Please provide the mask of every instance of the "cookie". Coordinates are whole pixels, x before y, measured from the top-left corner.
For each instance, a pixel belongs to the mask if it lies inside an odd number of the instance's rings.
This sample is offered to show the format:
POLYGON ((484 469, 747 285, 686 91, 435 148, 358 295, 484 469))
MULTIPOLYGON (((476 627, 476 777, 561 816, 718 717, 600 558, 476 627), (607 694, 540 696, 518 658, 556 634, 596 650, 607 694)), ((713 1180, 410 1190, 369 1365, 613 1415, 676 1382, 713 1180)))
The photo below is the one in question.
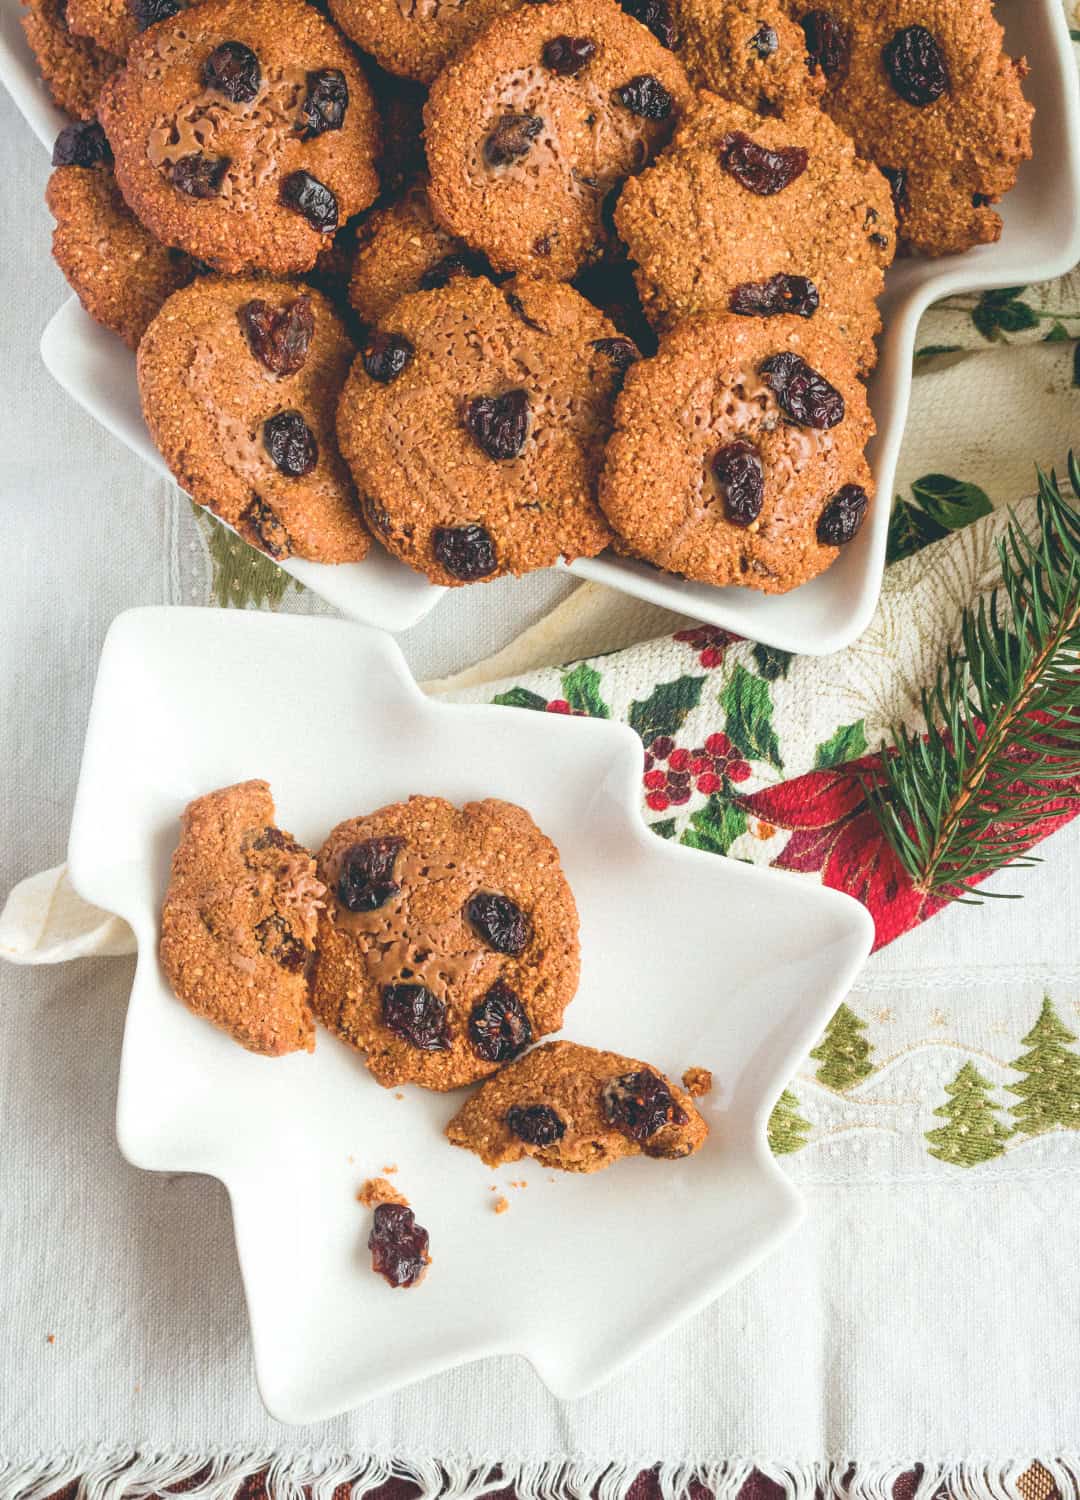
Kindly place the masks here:
POLYGON ((73 34, 66 23, 63 0, 23 0, 26 8, 21 18, 21 25, 50 97, 59 109, 78 119, 91 120, 95 116, 98 98, 105 83, 120 65, 120 59, 104 51, 88 39, 73 34))
POLYGON ((376 324, 401 297, 411 292, 441 288, 457 275, 480 275, 488 269, 485 259, 439 226, 433 218, 428 200, 426 180, 414 182, 399 201, 371 213, 361 227, 349 287, 349 301, 364 323, 376 324))
POLYGON ((332 17, 351 40, 389 72, 431 84, 448 59, 498 15, 513 8, 517 0, 444 0, 329 0, 332 17))
POLYGON ((120 58, 125 57, 130 45, 140 31, 157 19, 163 19, 181 7, 172 0, 67 0, 66 13, 68 25, 72 32, 91 39, 96 44, 120 58))
POLYGON ((806 39, 801 28, 775 0, 756 0, 750 7, 740 0, 672 0, 671 25, 678 38, 678 50, 691 82, 763 115, 786 113, 790 108, 817 103, 824 86, 824 77, 808 68, 806 39))
POLYGON ((586 261, 596 258, 609 238, 604 203, 629 175, 640 170, 668 139, 690 96, 685 73, 677 58, 611 0, 558 0, 551 4, 528 4, 498 19, 447 66, 433 85, 424 116, 434 214, 449 230, 486 254, 496 271, 526 271, 538 277, 569 279, 586 261))
POLYGON ((669 147, 648 170, 626 184, 614 217, 633 262, 645 312, 658 328, 669 328, 689 314, 716 310, 756 316, 793 312, 836 335, 852 349, 861 370, 870 370, 876 359, 875 336, 882 324, 875 301, 895 250, 895 220, 888 183, 874 165, 857 157, 851 139, 815 106, 792 109, 782 118, 762 118, 709 92, 700 92, 669 147))
POLYGON ((659 1159, 680 1159, 695 1153, 704 1143, 709 1129, 690 1098, 655 1069, 632 1058, 560 1040, 536 1048, 481 1086, 447 1125, 446 1134, 452 1144, 474 1151, 488 1167, 498 1167, 531 1156, 548 1168, 580 1173, 602 1170, 625 1156, 644 1155, 659 1159))
POLYGON ((46 187, 46 201, 56 223, 52 239, 52 255, 89 316, 135 348, 153 318, 170 294, 193 279, 196 269, 188 257, 155 241, 126 206, 113 177, 110 159, 97 155, 97 142, 108 152, 104 136, 97 125, 76 125, 63 130, 54 153, 55 168, 46 187))
POLYGON ((858 532, 874 489, 863 449, 875 429, 850 351, 813 323, 791 315, 761 320, 711 313, 686 320, 662 340, 657 356, 630 369, 616 408, 616 421, 601 480, 600 501, 613 527, 633 553, 672 573, 716 585, 742 584, 768 593, 784 593, 822 572, 858 532))
POLYGON ((435 1090, 452 1089, 486 1077, 536 1039, 557 1029, 579 981, 578 913, 556 849, 522 808, 492 798, 458 808, 439 798, 418 796, 336 826, 318 855, 318 870, 331 895, 320 921, 313 1005, 319 1021, 366 1056, 367 1068, 384 1088, 410 1082, 435 1090))
POLYGON ((822 107, 854 138, 859 153, 876 161, 893 185, 901 239, 911 248, 931 256, 952 253, 999 239, 1002 221, 992 207, 1014 184, 1019 164, 1030 156, 1032 108, 1020 89, 1028 70, 1026 62, 1003 53, 1003 30, 994 18, 990 0, 885 0, 870 8, 856 0, 829 0, 828 9, 797 8, 807 35, 812 66, 827 79, 822 107))
POLYGON ((103 90, 98 113, 114 150, 116 178, 128 204, 156 237, 231 275, 257 269, 279 275, 309 270, 327 241, 347 219, 371 203, 377 192, 378 124, 369 85, 341 37, 315 9, 299 0, 207 0, 148 28, 131 45, 126 63, 103 90))
POLYGON ((173 856, 170 880, 162 912, 159 958, 177 997, 194 1012, 225 1031, 248 1050, 270 1056, 314 1049, 314 1024, 308 1001, 308 963, 326 890, 316 878, 314 858, 275 824, 274 803, 266 781, 252 780, 212 792, 191 802, 182 814, 180 840, 173 856))
POLYGON ((390 550, 435 583, 451 586, 552 566, 558 559, 596 555, 610 539, 594 494, 617 386, 637 351, 592 305, 567 286, 525 279, 497 288, 487 279, 457 278, 441 290, 407 296, 394 305, 353 366, 338 408, 338 433, 342 453, 352 469, 370 526, 390 550))
POLYGON ((354 351, 341 320, 319 291, 281 282, 205 277, 172 295, 151 323, 138 349, 138 376, 143 413, 152 436, 178 483, 200 504, 207 506, 252 544, 279 560, 295 555, 326 563, 357 561, 367 555, 370 539, 359 513, 355 493, 336 443, 333 412, 354 351))

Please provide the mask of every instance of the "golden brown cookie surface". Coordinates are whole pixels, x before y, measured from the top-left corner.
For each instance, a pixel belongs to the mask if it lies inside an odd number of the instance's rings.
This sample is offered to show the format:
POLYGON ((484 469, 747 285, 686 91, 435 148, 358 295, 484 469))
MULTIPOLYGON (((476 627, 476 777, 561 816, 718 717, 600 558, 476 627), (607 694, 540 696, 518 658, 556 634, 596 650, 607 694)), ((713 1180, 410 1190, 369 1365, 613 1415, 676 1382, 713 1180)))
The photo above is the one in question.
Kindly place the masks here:
POLYGON ((689 314, 705 311, 733 311, 751 315, 792 312, 835 334, 854 351, 860 369, 871 369, 877 357, 874 339, 881 322, 875 301, 895 249, 895 220, 888 184, 876 167, 857 157, 851 139, 815 106, 792 109, 782 118, 764 118, 704 91, 683 120, 671 145, 648 170, 626 184, 615 213, 616 225, 629 250, 646 313, 658 328, 670 327, 689 314))
POLYGON ((649 1065, 628 1057, 564 1041, 543 1044, 505 1068, 478 1089, 446 1127, 450 1143, 475 1152, 487 1166, 496 1167, 531 1156, 550 1168, 581 1173, 598 1171, 627 1156, 643 1154, 658 1159, 681 1159, 699 1150, 709 1130, 690 1097, 649 1065))
POLYGON ((552 4, 528 4, 496 21, 446 67, 434 84, 424 115, 434 213, 450 230, 487 255, 495 269, 566 280, 598 253, 609 237, 603 208, 607 195, 665 144, 688 98, 686 76, 680 61, 611 0, 557 0, 552 4))
POLYGON ((315 290, 281 282, 206 277, 172 295, 149 326, 138 348, 138 373, 143 412, 155 442, 177 480, 197 502, 208 506, 250 542, 278 559, 294 555, 329 563, 361 560, 371 541, 362 521, 348 471, 338 452, 334 425, 335 405, 354 351, 343 324, 325 297, 315 290))
POLYGON ((248 1050, 272 1056, 314 1049, 314 1024, 308 1001, 307 967, 325 890, 315 877, 314 858, 274 824, 274 805, 267 782, 254 780, 215 791, 191 802, 182 814, 180 840, 173 857, 170 882, 162 913, 160 960, 176 994, 190 1009, 225 1031, 248 1050))
POLYGON ((26 9, 21 18, 21 24, 50 96, 57 107, 78 119, 91 120, 95 116, 98 98, 107 79, 120 66, 120 59, 97 46, 88 38, 75 35, 67 26, 62 0, 25 0, 26 9))
POLYGON ((366 1066, 385 1088, 409 1081, 437 1090, 452 1089, 488 1075, 535 1039, 557 1029, 578 982, 578 914, 556 850, 522 808, 491 799, 457 808, 440 798, 418 796, 337 826, 319 852, 318 869, 331 894, 320 924, 313 1004, 320 1023, 366 1055, 366 1066))
POLYGON ((369 86, 342 37, 315 9, 299 0, 203 0, 202 4, 150 27, 131 44, 126 64, 103 91, 99 112, 115 156, 117 180, 128 203, 156 237, 232 275, 254 269, 279 274, 309 270, 326 242, 346 220, 372 202, 377 192, 378 123, 369 86))
POLYGON ((396 302, 353 366, 339 405, 338 430, 342 453, 351 466, 371 527, 389 549, 434 582, 450 586, 551 566, 558 558, 596 555, 610 538, 594 494, 615 391, 636 350, 592 305, 566 285, 520 280, 497 288, 484 278, 458 278, 441 290, 407 296, 396 302))
POLYGON ((188 257, 157 242, 126 207, 108 163, 92 167, 62 166, 55 168, 47 184, 46 201, 56 223, 52 239, 52 255, 89 316, 135 348, 149 324, 170 294, 192 280, 195 270, 188 257))
POLYGON ((496 16, 515 7, 517 0, 430 0, 329 0, 332 17, 350 39, 389 72, 430 83, 451 56, 476 35, 496 16))
POLYGON ((607 450, 600 501, 614 529, 634 553, 666 570, 715 585, 739 584, 770 593, 786 592, 824 570, 860 527, 874 488, 863 450, 875 428, 850 353, 827 334, 795 316, 755 319, 713 314, 687 319, 662 340, 656 357, 631 368, 616 407, 616 428, 607 450))
POLYGON ((750 6, 735 0, 672 0, 672 26, 678 37, 678 50, 692 83, 762 114, 784 114, 791 108, 816 103, 824 86, 823 76, 808 69, 806 41, 802 29, 776 0, 758 0, 750 6))
POLYGON ((990 0, 973 0, 958 6, 950 0, 887 0, 869 9, 856 0, 830 0, 826 9, 796 8, 806 29, 812 63, 827 81, 822 106, 853 137, 861 154, 875 161, 893 183, 901 240, 929 255, 953 253, 999 238, 1002 222, 991 206, 1013 186, 1020 163, 1030 156, 1032 108, 1020 90, 1028 65, 1003 53, 1003 30, 994 18, 990 0))

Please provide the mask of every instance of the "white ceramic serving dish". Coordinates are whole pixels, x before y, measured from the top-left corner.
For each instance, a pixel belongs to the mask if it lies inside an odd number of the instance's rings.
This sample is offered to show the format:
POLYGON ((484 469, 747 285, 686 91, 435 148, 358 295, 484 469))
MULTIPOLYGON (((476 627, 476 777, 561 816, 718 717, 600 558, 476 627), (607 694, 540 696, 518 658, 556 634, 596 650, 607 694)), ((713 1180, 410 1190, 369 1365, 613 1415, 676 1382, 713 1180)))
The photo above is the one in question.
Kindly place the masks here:
MULTIPOLYGON (((1005 227, 1000 243, 934 261, 915 259, 898 262, 889 272, 881 304, 884 323, 880 361, 870 385, 870 404, 879 430, 869 452, 879 498, 858 538, 823 576, 785 596, 767 596, 742 588, 717 589, 677 579, 611 553, 571 564, 571 572, 763 642, 800 653, 824 654, 841 649, 863 633, 876 607, 884 565, 893 480, 909 402, 915 335, 920 315, 932 302, 951 294, 1035 281, 1062 274, 1080 260, 1080 92, 1073 50, 1060 0, 1001 0, 996 8, 1010 52, 1027 54, 1032 69, 1024 89, 1036 106, 1033 159, 1022 167, 1017 184, 1000 207, 1005 227)), ((113 433, 159 469, 163 469, 139 415, 132 355, 120 344, 94 327, 73 299, 57 313, 42 339, 42 357, 59 383, 113 433)), ((368 562, 344 568, 290 562, 285 568, 349 616, 396 630, 414 622, 432 608, 442 593, 374 548, 368 562)), ((61 118, 45 99, 17 24, 18 0, 0 0, 0 76, 40 138, 50 146, 61 118)))
POLYGON ((445 705, 422 696, 390 637, 346 622, 252 612, 160 608, 129 611, 114 622, 102 651, 69 844, 70 879, 83 898, 128 920, 140 949, 123 1040, 117 1134, 126 1158, 147 1169, 212 1173, 228 1187, 251 1323, 258 1385, 270 1412, 288 1422, 319 1420, 403 1383, 485 1355, 519 1353, 558 1396, 583 1393, 751 1269, 801 1218, 801 1198, 770 1156, 764 1132, 771 1105, 854 978, 872 943, 872 920, 856 901, 814 883, 665 842, 647 829, 639 813, 641 743, 627 726, 496 707, 445 705), (715 1089, 701 1104, 711 1135, 697 1156, 678 1164, 632 1159, 590 1179, 550 1173, 530 1162, 494 1173, 441 1134, 464 1095, 380 1089, 351 1050, 321 1031, 315 1053, 272 1060, 249 1055, 174 999, 157 960, 158 918, 181 809, 196 794, 255 775, 270 780, 281 824, 315 847, 337 821, 421 790, 462 802, 489 794, 522 802, 557 844, 581 912, 582 978, 563 1035, 647 1059, 677 1077, 688 1064, 712 1069, 715 1089), (394 1293, 372 1272, 365 1246, 371 1217, 354 1198, 360 1182, 388 1164, 431 1235, 433 1266, 421 1287, 394 1293), (266 692, 266 661, 290 697, 278 703, 266 692), (508 1214, 493 1213, 493 1182, 512 1200, 508 1214), (665 1225, 663 1236, 636 1234, 642 1221, 665 1225))

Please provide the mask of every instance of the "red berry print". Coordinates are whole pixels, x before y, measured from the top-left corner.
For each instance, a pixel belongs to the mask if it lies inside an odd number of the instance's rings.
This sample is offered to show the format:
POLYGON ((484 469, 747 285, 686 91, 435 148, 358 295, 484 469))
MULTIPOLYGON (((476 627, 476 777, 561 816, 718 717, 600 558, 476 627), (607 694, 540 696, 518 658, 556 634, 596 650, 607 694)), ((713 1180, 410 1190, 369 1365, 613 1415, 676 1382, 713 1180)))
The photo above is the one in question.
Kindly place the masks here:
POLYGON ((746 781, 751 773, 751 768, 747 761, 741 758, 727 735, 721 731, 708 736, 703 745, 689 753, 689 768, 695 779, 698 791, 710 795, 721 790, 725 782, 740 783, 746 781))
POLYGON ((722 665, 728 645, 741 639, 738 635, 715 627, 702 626, 677 632, 673 637, 675 641, 689 645, 699 653, 700 664, 708 669, 722 665))
POLYGON ((656 737, 645 752, 643 783, 646 794, 645 803, 653 812, 664 812, 670 808, 686 805, 692 794, 691 752, 677 746, 673 738, 665 735, 656 737))
POLYGON ((572 713, 570 705, 568 701, 563 699, 553 699, 548 702, 546 706, 546 712, 568 715, 572 713))

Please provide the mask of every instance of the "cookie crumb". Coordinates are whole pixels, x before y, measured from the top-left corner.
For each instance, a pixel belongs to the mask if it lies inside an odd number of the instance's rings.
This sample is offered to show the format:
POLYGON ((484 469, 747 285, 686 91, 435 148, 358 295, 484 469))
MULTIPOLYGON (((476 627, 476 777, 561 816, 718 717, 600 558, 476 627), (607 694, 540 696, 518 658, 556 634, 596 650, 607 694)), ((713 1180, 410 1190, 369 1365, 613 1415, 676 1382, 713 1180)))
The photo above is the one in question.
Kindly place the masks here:
POLYGON ((403 1092, 399 1091, 395 1091, 394 1097, 398 1100, 403 1100, 405 1096, 403 1092))
POLYGON ((386 1203, 394 1203, 408 1207, 408 1201, 384 1176, 366 1180, 357 1193, 357 1201, 367 1207, 373 1207, 386 1203))
POLYGON ((682 1076, 682 1083, 687 1092, 693 1097, 704 1097, 711 1092, 713 1085, 713 1078, 710 1070, 700 1067, 690 1067, 685 1070, 682 1076))
POLYGON ((399 1170, 398 1166, 395 1162, 394 1164, 384 1165, 382 1169, 383 1174, 387 1175, 387 1176, 396 1174, 399 1170))
POLYGON ((505 1196, 501 1195, 495 1199, 493 1206, 495 1214, 505 1214, 509 1209, 510 1205, 505 1196))
POLYGON ((46 1335, 46 1342, 51 1345, 55 1343, 55 1335, 51 1333, 46 1335))

